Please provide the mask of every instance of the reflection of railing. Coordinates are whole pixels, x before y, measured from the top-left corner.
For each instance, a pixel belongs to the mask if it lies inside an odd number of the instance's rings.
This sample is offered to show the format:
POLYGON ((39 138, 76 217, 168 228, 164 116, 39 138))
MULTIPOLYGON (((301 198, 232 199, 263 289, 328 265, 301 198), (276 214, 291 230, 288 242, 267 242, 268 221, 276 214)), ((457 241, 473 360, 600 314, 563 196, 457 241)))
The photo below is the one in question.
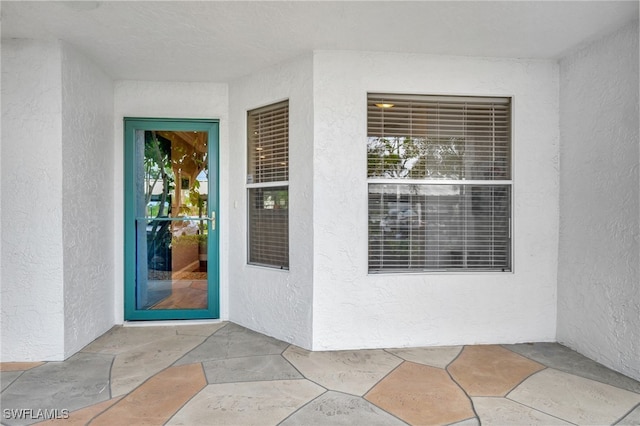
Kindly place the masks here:
POLYGON ((157 217, 153 218, 141 217, 136 218, 138 240, 137 242, 139 250, 146 251, 148 264, 150 269, 168 271, 175 267, 172 252, 174 246, 186 243, 195 247, 194 263, 198 261, 201 252, 207 253, 207 243, 209 231, 215 229, 215 213, 210 217, 157 217), (209 226, 200 227, 198 222, 208 222, 209 226), (184 226, 175 226, 180 224, 184 226))

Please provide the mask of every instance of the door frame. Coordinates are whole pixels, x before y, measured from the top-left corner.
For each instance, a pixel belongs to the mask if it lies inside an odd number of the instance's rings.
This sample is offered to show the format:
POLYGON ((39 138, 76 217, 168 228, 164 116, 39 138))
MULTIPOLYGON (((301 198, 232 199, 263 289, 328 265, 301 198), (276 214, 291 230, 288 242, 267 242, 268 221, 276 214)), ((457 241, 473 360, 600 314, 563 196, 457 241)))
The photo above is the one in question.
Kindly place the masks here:
POLYGON ((219 120, 213 119, 144 118, 134 117, 124 117, 124 124, 124 266, 124 320, 172 320, 195 319, 216 319, 220 317, 220 300, 219 293, 220 283, 219 260, 219 191, 219 120), (139 130, 190 131, 208 131, 208 166, 209 174, 207 212, 207 217, 215 217, 214 230, 210 225, 207 238, 208 253, 208 309, 174 309, 142 310, 136 308, 136 276, 137 264, 136 245, 135 174, 137 159, 134 133, 139 130))

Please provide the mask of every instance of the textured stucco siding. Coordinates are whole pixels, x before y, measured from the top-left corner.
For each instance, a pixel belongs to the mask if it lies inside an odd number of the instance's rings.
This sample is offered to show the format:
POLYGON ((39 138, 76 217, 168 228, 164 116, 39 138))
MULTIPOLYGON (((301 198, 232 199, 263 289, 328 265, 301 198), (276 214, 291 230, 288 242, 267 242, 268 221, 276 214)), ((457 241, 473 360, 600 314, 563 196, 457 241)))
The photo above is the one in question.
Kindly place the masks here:
POLYGON ((636 379, 640 379, 640 249, 639 116, 638 21, 609 36, 581 48, 560 61, 561 151, 560 235, 558 299, 558 340, 583 354, 636 379))
POLYGON ((135 81, 112 82, 108 76, 69 45, 55 41, 2 40, 2 144, 0 148, 0 276, 2 361, 62 360, 117 322, 123 323, 123 117, 220 118, 220 188, 219 234, 221 317, 296 345, 313 350, 542 341, 558 341, 633 378, 640 379, 640 187, 638 22, 572 52, 560 62, 364 52, 318 51, 224 84, 135 81), (366 96, 369 92, 513 96, 513 273, 367 274, 366 96), (290 101, 290 271, 284 271, 247 265, 246 111, 286 99, 290 101))
POLYGON ((113 89, 111 79, 86 58, 64 43, 22 40, 2 40, 2 111, 3 115, 2 174, 2 246, 2 360, 62 360, 76 352, 112 326, 114 321, 113 296, 113 217, 112 212, 113 182, 113 89))
POLYGON ((2 286, 1 290, 2 340, 2 361, 61 360, 64 355, 64 331, 62 327, 64 319, 63 288, 62 203, 61 78, 61 49, 59 43, 27 40, 6 40, 2 39, 2 143, 0 156, 2 163, 2 214, 1 218, 2 240, 2 286))
POLYGON ((231 124, 230 157, 234 165, 229 170, 229 204, 231 208, 229 227, 231 235, 229 265, 230 283, 230 320, 266 334, 306 348, 311 348, 313 276, 313 264, 315 255, 313 251, 313 146, 312 59, 309 55, 237 80, 230 85, 230 112, 231 124), (247 156, 246 117, 248 110, 274 103, 285 99, 289 100, 290 119, 289 156, 289 223, 290 271, 285 271, 247 265, 247 198, 245 185, 247 177, 246 160, 247 156))
POLYGON ((62 44, 62 157, 63 175, 62 211, 64 282, 64 307, 65 357, 70 356, 110 328, 114 322, 114 275, 113 258, 114 254, 113 175, 114 164, 113 145, 113 81, 93 63, 66 44, 62 44))
POLYGON ((558 145, 559 141, 558 104, 558 65, 552 61, 507 60, 384 53, 319 51, 314 56, 314 328, 313 348, 317 350, 374 347, 555 341, 558 225, 558 145), (513 96, 513 174, 514 272, 489 274, 367 274, 366 92, 513 96))

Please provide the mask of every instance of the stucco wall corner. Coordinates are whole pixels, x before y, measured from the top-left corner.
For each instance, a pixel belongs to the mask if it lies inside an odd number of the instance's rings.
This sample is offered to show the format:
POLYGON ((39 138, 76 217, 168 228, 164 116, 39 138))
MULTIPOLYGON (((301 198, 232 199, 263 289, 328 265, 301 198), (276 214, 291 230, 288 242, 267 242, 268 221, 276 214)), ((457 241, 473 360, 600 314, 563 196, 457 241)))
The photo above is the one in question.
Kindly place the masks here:
POLYGON ((62 360, 64 355, 63 320, 62 194, 61 121, 61 50, 58 42, 15 39, 3 40, 1 48, 2 60, 2 139, 0 158, 3 208, 1 214, 2 242, 2 287, 1 291, 2 339, 2 361, 62 360))
POLYGON ((585 355, 636 379, 640 379, 640 192, 639 162, 640 152, 638 20, 614 33, 572 52, 561 61, 561 184, 558 305, 558 340, 585 355))
POLYGON ((113 184, 114 159, 112 146, 113 136, 113 82, 101 69, 66 43, 62 43, 62 159, 63 166, 62 186, 64 265, 65 356, 70 356, 114 325, 114 254, 113 184))
POLYGON ((230 157, 238 160, 239 166, 229 170, 229 204, 234 206, 228 223, 230 234, 236 236, 230 241, 229 280, 235 284, 229 288, 229 319, 249 328, 305 348, 310 349, 312 341, 313 265, 314 217, 313 206, 315 189, 313 178, 313 128, 314 124, 313 101, 312 55, 305 55, 238 79, 230 84, 230 157), (247 159, 246 120, 247 111, 274 103, 289 99, 289 256, 290 270, 284 271, 247 264, 247 210, 246 165, 243 159, 247 159))

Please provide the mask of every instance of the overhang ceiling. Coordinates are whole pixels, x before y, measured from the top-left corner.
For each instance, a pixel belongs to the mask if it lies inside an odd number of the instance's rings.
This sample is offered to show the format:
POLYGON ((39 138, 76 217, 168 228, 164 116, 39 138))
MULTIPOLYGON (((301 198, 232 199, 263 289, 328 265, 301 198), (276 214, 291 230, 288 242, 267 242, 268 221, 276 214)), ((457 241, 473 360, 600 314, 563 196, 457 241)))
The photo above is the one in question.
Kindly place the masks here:
POLYGON ((337 1, 204 1, 63 1, 59 2, 1 1, 2 38, 52 38, 64 40, 94 60, 114 79, 227 82, 265 67, 316 50, 357 50, 495 57, 557 59, 574 47, 607 34, 638 17, 638 1, 470 1, 337 1))

